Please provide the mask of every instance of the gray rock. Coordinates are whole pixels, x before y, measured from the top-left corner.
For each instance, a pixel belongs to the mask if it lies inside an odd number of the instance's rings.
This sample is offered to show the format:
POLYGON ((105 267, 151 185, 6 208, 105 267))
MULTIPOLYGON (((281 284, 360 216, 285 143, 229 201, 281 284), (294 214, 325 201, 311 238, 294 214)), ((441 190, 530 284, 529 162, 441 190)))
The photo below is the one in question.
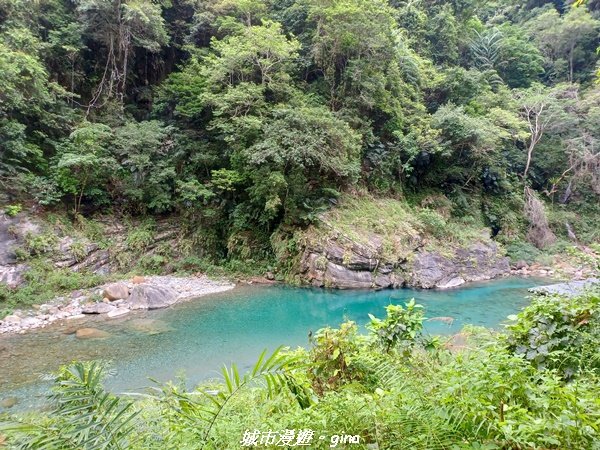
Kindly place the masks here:
POLYGON ((13 325, 20 325, 22 320, 20 317, 14 314, 13 315, 9 315, 4 318, 3 321, 4 324, 13 325))
POLYGON ((440 289, 447 289, 460 286, 464 284, 466 282, 463 278, 459 277, 454 277, 446 282, 438 285, 437 287, 440 289))
POLYGON ((94 303, 82 306, 82 314, 105 314, 111 312, 117 308, 111 304, 101 302, 97 303, 94 303))
POLYGON ((23 328, 34 328, 40 325, 41 324, 41 320, 39 318, 35 317, 27 317, 23 319, 22 319, 19 325, 23 328))
POLYGON ((387 261, 381 255, 383 246, 381 237, 373 234, 365 245, 352 242, 343 245, 336 239, 332 238, 320 244, 310 245, 306 248, 300 262, 300 272, 305 280, 315 286, 324 286, 338 288, 398 288, 406 285, 421 288, 449 288, 459 286, 469 281, 488 280, 509 273, 510 269, 508 259, 500 255, 496 244, 488 240, 472 243, 469 247, 455 249, 453 253, 443 254, 436 252, 416 250, 421 247, 417 238, 414 242, 416 246, 413 255, 407 254, 396 261, 387 261))
POLYGON ((454 318, 446 316, 440 316, 438 317, 433 317, 426 320, 429 321, 435 321, 444 323, 448 325, 452 325, 454 321, 454 318))
POLYGON ((523 260, 520 260, 513 264, 513 268, 517 270, 524 269, 522 268, 527 268, 528 266, 527 262, 523 260))
POLYGON ((371 288, 373 285, 373 274, 368 271, 364 271, 354 270, 332 262, 328 262, 325 273, 323 278, 325 287, 333 287, 341 289, 358 289, 371 288))
POLYGON ((129 296, 129 290, 126 284, 122 282, 113 283, 105 287, 102 294, 104 298, 108 298, 110 301, 122 299, 127 299, 129 296))
POLYGON ((569 297, 573 297, 579 295, 588 289, 594 286, 600 285, 600 279, 596 278, 591 278, 586 280, 566 282, 567 283, 561 283, 545 286, 530 288, 529 291, 536 294, 547 295, 559 295, 569 297))
POLYGON ((496 243, 485 243, 477 242, 466 248, 458 248, 452 256, 446 256, 433 252, 420 252, 416 254, 413 262, 411 279, 409 284, 414 287, 427 288, 448 288, 458 286, 468 281, 476 281, 492 279, 510 272, 510 268, 508 258, 502 257, 498 254, 496 243))
POLYGON ((133 287, 128 303, 131 309, 157 309, 167 307, 177 302, 178 296, 176 291, 168 287, 146 284, 138 284, 133 287))
POLYGON ((114 318, 122 316, 128 314, 130 311, 130 309, 124 307, 120 307, 108 312, 107 317, 112 318, 114 318))
POLYGON ((12 288, 16 288, 24 282, 24 275, 27 270, 29 270, 29 266, 25 264, 17 264, 13 265, 0 265, 0 282, 5 284, 12 288))

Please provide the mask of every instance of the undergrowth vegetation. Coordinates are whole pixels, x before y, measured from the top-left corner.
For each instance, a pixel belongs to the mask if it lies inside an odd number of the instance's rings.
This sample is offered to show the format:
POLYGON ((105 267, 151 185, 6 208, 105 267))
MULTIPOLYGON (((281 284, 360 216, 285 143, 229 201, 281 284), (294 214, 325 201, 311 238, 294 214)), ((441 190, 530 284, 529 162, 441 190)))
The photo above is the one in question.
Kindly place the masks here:
POLYGON ((335 208, 319 217, 319 223, 308 231, 305 238, 309 240, 322 239, 334 235, 338 236, 342 242, 358 243, 371 247, 374 242, 380 244, 382 256, 390 260, 399 260, 405 258, 420 247, 442 251, 483 239, 489 238, 489 231, 482 222, 471 215, 460 217, 452 216, 445 206, 429 202, 425 200, 414 206, 407 201, 390 198, 377 198, 367 194, 359 196, 344 196, 335 208))
POLYGON ((237 449, 245 442, 256 442, 255 448, 278 448, 276 438, 270 438, 269 430, 279 438, 294 436, 284 448, 294 447, 301 433, 311 429, 314 433, 308 448, 405 449, 489 449, 599 449, 600 443, 600 365, 597 349, 600 344, 600 293, 597 289, 575 298, 538 297, 518 315, 511 317, 505 332, 498 334, 472 326, 446 341, 422 333, 423 312, 418 304, 390 305, 383 320, 371 316, 370 333, 360 333, 355 322, 344 322, 338 329, 326 328, 315 333, 308 348, 278 349, 270 355, 263 353, 248 374, 242 376, 236 367, 224 368, 222 381, 207 382, 190 391, 181 383, 166 384, 131 398, 106 393, 100 381, 109 371, 100 363, 74 363, 61 369, 55 379, 50 411, 4 417, 1 428, 12 448, 77 449, 237 449), (353 445, 342 445, 336 436, 359 436, 353 445))

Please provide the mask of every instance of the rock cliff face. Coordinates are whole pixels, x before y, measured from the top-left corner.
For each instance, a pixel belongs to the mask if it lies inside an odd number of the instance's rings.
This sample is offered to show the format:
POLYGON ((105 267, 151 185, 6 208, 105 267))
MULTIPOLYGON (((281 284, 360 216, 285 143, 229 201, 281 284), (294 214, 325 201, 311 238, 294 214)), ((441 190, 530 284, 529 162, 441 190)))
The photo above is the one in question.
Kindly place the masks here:
POLYGON ((491 279, 509 273, 510 269, 508 258, 501 256, 495 243, 488 240, 475 242, 463 248, 456 248, 448 252, 427 251, 421 246, 416 246, 413 253, 402 259, 394 261, 388 260, 382 256, 382 240, 375 235, 367 244, 351 243, 339 238, 331 238, 320 244, 310 244, 305 247, 300 263, 300 272, 303 279, 314 286, 345 289, 354 288, 393 288, 406 287, 429 288, 449 288, 459 286, 466 282, 491 279))
POLYGON ((19 218, 11 218, 0 212, 0 283, 6 284, 10 287, 15 287, 23 282, 23 275, 28 268, 26 264, 19 263, 15 251, 16 247, 21 243, 24 235, 28 232, 38 232, 38 227, 28 220, 23 220, 19 218))
MULTIPOLYGON (((127 245, 127 229, 123 224, 108 220, 102 223, 106 236, 110 237, 111 245, 102 247, 97 243, 85 238, 66 235, 58 228, 54 228, 40 220, 22 213, 14 217, 10 217, 0 212, 0 283, 5 284, 12 288, 19 287, 24 281, 24 275, 29 268, 27 262, 20 261, 17 257, 17 251, 25 251, 25 246, 27 239, 45 234, 52 236, 52 243, 44 254, 45 258, 57 268, 68 269, 74 272, 86 271, 102 275, 106 275, 115 271, 119 264, 117 256, 121 254, 131 254, 127 245)), ((152 237, 152 241, 143 250, 143 255, 152 255, 159 245, 167 245, 177 237, 177 224, 166 220, 158 221, 152 237)))

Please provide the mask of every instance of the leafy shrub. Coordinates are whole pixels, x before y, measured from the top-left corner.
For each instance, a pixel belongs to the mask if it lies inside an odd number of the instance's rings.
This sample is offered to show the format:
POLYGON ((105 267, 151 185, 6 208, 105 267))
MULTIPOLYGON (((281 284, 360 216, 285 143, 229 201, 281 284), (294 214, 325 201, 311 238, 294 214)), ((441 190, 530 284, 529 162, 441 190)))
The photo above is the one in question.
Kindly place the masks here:
POLYGON ((5 214, 9 216, 10 217, 14 217, 19 214, 22 210, 22 205, 18 204, 14 205, 7 205, 4 209, 5 214))
POLYGON ((507 254, 512 262, 523 261, 527 263, 532 263, 541 255, 541 251, 534 246, 530 243, 523 241, 515 241, 506 245, 507 254))
POLYGON ((5 287, 0 290, 0 309, 10 310, 17 306, 25 306, 37 304, 48 301, 57 296, 74 290, 88 288, 96 286, 107 280, 102 276, 90 273, 84 271, 80 272, 74 272, 69 269, 58 269, 48 262, 38 259, 34 259, 28 262, 30 268, 24 274, 25 283, 17 288, 11 289, 5 287))
POLYGON ((22 419, 4 424, 3 429, 14 432, 15 444, 21 448, 44 449, 48 448, 112 449, 129 448, 137 440, 135 431, 136 425, 136 417, 140 412, 134 410, 133 404, 105 391, 102 385, 103 378, 106 374, 106 369, 102 364, 95 362, 84 363, 76 362, 71 365, 62 367, 54 379, 53 393, 50 398, 54 407, 44 422, 32 422, 22 419))
POLYGON ((418 220, 421 222, 422 226, 426 232, 432 235, 437 238, 443 238, 446 232, 447 232, 446 221, 442 215, 436 211, 428 208, 424 208, 417 213, 418 220))
POLYGON ((386 307, 387 317, 382 320, 375 317, 369 313, 371 321, 368 327, 371 332, 375 335, 378 342, 384 349, 387 352, 400 347, 404 353, 408 353, 421 336, 421 332, 423 327, 424 316, 423 307, 416 304, 414 299, 413 299, 403 307, 400 305, 389 305, 386 307))
POLYGON ((140 258, 138 264, 144 271, 158 274, 162 273, 163 268, 167 262, 167 258, 161 255, 154 254, 152 255, 145 255, 140 258))
POLYGON ((28 232, 24 237, 24 246, 27 252, 32 256, 41 255, 53 252, 58 241, 57 235, 50 231, 45 233, 36 234, 28 232))
POLYGON ((530 305, 517 315, 509 317, 516 321, 508 326, 507 344, 509 349, 517 355, 522 355, 538 369, 557 369, 567 380, 583 369, 600 369, 600 357, 597 350, 600 345, 600 294, 597 290, 575 298, 567 298, 560 296, 536 297, 530 305))
POLYGON ((149 246, 153 243, 154 233, 154 222, 148 221, 137 226, 130 230, 127 236, 126 240, 127 248, 132 251, 137 253, 141 253, 149 246))
POLYGON ((335 389, 344 384, 361 377, 352 364, 352 359, 358 352, 359 347, 358 338, 358 328, 355 322, 347 321, 340 325, 340 329, 324 328, 316 332, 312 339, 313 345, 309 354, 310 362, 309 371, 313 389, 319 394, 335 389))

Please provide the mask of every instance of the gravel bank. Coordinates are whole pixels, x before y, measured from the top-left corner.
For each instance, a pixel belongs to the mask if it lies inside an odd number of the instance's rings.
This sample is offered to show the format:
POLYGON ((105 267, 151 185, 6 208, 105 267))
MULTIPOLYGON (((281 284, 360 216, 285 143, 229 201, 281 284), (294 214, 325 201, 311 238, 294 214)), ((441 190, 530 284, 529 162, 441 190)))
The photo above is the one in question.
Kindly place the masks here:
POLYGON ((211 294, 227 291, 234 288, 235 284, 229 281, 219 280, 213 280, 203 276, 177 277, 179 276, 161 276, 135 277, 133 279, 114 283, 110 283, 85 290, 73 291, 70 296, 57 297, 41 305, 35 305, 30 311, 17 310, 0 321, 0 334, 13 333, 23 333, 29 330, 45 327, 57 321, 69 321, 83 318, 87 315, 96 314, 105 314, 109 318, 120 317, 135 309, 154 309, 153 307, 132 305, 130 299, 136 291, 144 293, 153 289, 157 292, 168 292, 172 297, 169 302, 162 307, 211 294), (106 294, 116 287, 120 287, 125 294, 121 296, 126 298, 108 298, 106 294))

